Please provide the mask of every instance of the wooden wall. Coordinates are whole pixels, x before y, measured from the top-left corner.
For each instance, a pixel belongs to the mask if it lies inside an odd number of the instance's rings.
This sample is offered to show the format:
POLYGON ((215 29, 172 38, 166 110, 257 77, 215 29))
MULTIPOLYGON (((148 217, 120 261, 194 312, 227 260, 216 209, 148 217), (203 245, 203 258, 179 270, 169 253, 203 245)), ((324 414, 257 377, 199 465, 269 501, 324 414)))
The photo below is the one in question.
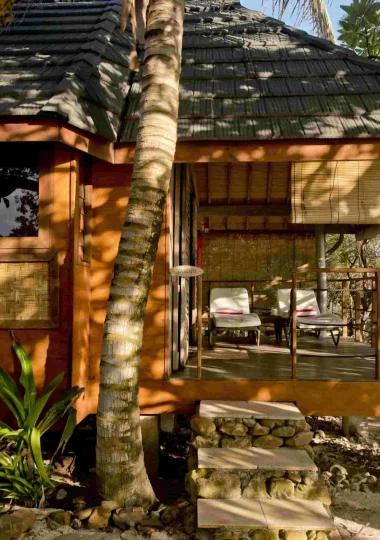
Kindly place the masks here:
MULTIPOLYGON (((127 203, 132 171, 132 166, 125 165, 115 166, 99 161, 94 161, 92 171, 93 190, 92 195, 92 237, 91 282, 90 351, 88 377, 85 400, 85 409, 87 414, 96 412, 99 387, 99 368, 102 344, 103 330, 113 266, 116 255, 127 203)), ((141 355, 141 380, 163 379, 165 375, 165 364, 167 356, 167 278, 168 274, 167 265, 168 223, 165 221, 159 244, 150 293, 148 301, 145 320, 144 343, 141 355)))
MULTIPOLYGON (((72 328, 72 256, 71 252, 73 225, 72 203, 73 169, 74 151, 58 146, 42 149, 40 156, 40 179, 46 180, 49 187, 49 195, 40 192, 40 213, 45 216, 40 222, 40 233, 33 247, 23 247, 23 239, 12 239, 13 247, 7 238, 0 239, 0 251, 5 258, 7 254, 32 253, 36 255, 53 251, 58 255, 60 288, 59 293, 60 312, 59 317, 59 327, 55 329, 19 329, 14 331, 15 335, 32 357, 34 373, 39 390, 53 379, 60 371, 65 373, 61 389, 67 389, 71 383, 71 367, 70 360, 72 352, 71 332, 72 328)), ((0 330, 0 365, 11 374, 18 375, 20 371, 19 364, 11 349, 11 342, 8 330, 0 330)), ((0 411, 0 418, 4 412, 0 411)))

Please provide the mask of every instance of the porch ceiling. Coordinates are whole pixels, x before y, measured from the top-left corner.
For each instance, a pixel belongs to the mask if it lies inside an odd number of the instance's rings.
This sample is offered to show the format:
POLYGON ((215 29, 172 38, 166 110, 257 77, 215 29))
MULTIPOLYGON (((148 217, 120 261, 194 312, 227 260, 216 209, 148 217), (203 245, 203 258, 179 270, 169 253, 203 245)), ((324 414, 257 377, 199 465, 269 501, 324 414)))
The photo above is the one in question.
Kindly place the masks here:
POLYGON ((282 230, 295 227, 290 225, 291 201, 291 163, 218 163, 202 164, 192 166, 198 193, 199 205, 199 225, 210 230, 282 230))

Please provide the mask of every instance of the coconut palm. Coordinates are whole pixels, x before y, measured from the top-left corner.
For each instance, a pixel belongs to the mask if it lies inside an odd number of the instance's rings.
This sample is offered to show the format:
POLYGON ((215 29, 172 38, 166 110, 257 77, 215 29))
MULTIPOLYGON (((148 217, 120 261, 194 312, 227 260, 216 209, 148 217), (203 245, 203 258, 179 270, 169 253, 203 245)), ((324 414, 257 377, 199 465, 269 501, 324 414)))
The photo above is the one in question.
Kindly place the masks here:
MULTIPOLYGON (((296 18, 296 24, 305 21, 310 21, 314 32, 321 37, 335 42, 335 34, 329 14, 327 4, 325 0, 273 0, 271 1, 273 13, 281 19, 287 13, 292 13, 296 18)), ((265 0, 263 2, 265 7, 265 0)))
POLYGON ((122 25, 130 14, 138 48, 145 40, 141 83, 142 87, 138 130, 130 195, 112 280, 106 320, 100 370, 100 391, 97 418, 97 475, 99 492, 105 499, 112 499, 129 506, 150 506, 156 499, 144 466, 138 399, 139 385, 139 362, 142 343, 144 315, 163 218, 177 139, 177 124, 184 8, 185 0, 149 0, 145 32, 144 7, 143 2, 134 4, 132 0, 125 0, 122 12, 122 25))

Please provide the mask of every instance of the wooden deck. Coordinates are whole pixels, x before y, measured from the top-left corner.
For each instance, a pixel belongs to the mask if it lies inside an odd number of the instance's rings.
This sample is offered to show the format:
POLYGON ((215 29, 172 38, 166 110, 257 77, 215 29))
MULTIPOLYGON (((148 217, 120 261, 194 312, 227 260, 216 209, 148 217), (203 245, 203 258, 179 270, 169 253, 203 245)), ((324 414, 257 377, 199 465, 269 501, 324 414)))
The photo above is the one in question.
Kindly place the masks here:
MULTIPOLYGON (((284 342, 281 346, 275 345, 273 337, 263 337, 261 347, 256 347, 243 338, 229 341, 218 341, 213 350, 209 350, 207 344, 204 344, 202 380, 237 380, 241 379, 257 381, 264 380, 287 380, 291 378, 291 359, 289 350, 284 342)), ((298 338, 298 356, 297 379, 307 381, 375 381, 375 350, 366 344, 356 342, 351 338, 341 339, 339 346, 335 347, 331 339, 317 339, 313 337, 298 338)), ((196 379, 196 349, 191 347, 189 360, 185 368, 173 374, 171 379, 196 379)))

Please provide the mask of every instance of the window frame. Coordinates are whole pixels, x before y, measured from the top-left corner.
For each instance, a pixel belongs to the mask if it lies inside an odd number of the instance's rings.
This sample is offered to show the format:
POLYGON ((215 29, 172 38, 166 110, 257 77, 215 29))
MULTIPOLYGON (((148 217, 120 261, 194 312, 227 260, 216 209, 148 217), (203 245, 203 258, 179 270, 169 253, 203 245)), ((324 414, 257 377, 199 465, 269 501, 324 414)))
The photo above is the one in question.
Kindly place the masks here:
MULTIPOLYGON (((52 172, 53 158, 51 151, 43 150, 39 152, 38 160, 39 180, 39 203, 38 226, 38 235, 31 237, 0 237, 0 253, 4 250, 33 249, 50 249, 52 244, 51 231, 51 220, 50 216, 51 210, 51 205, 54 197, 52 172)), ((28 164, 26 160, 21 159, 17 166, 27 166, 28 164)))

